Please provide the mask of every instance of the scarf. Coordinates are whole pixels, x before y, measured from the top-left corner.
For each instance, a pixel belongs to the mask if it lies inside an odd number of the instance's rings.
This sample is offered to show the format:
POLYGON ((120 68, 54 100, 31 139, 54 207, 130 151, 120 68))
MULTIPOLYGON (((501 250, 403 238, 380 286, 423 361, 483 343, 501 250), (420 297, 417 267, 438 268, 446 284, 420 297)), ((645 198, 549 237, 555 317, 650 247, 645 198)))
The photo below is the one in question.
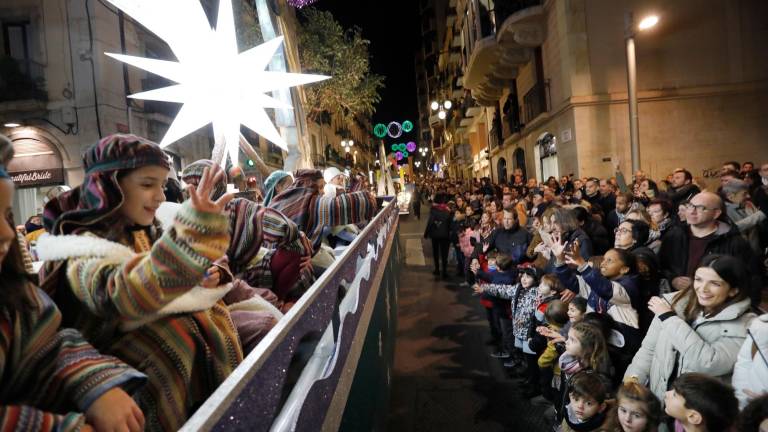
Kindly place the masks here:
POLYGON ((290 176, 290 173, 280 170, 278 170, 271 173, 264 182, 265 196, 263 204, 267 207, 275 196, 275 191, 276 187, 285 177, 290 176))
POLYGON ((71 234, 91 229, 113 232, 114 228, 109 222, 117 213, 123 202, 124 196, 118 182, 118 174, 145 166, 160 166, 170 170, 169 158, 156 143, 134 135, 115 134, 106 137, 87 149, 83 158, 86 177, 81 185, 52 199, 46 204, 44 212, 44 225, 47 231, 54 235, 71 234))
POLYGON ((662 233, 666 231, 672 223, 672 220, 669 216, 659 223, 656 227, 649 230, 649 236, 648 240, 646 244, 649 244, 656 240, 660 238, 662 233))
POLYGON ((577 417, 570 404, 567 407, 567 415, 564 417, 567 424, 572 430, 577 432, 588 431, 596 431, 602 426, 606 419, 608 409, 605 409, 592 417, 584 421, 580 421, 577 417))

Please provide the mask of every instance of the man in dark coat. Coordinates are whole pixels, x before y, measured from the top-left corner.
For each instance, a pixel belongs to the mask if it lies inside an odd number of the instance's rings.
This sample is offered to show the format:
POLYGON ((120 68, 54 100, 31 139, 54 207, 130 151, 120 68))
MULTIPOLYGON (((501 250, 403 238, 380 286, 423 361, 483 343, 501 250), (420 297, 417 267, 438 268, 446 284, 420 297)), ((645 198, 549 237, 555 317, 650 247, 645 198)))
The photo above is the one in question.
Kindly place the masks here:
POLYGON ((721 214, 722 202, 719 196, 710 192, 701 192, 692 198, 686 210, 687 224, 674 225, 664 236, 659 253, 662 273, 671 283, 676 290, 682 290, 691 284, 693 275, 705 256, 715 254, 730 255, 740 259, 748 267, 751 279, 749 289, 753 304, 759 304, 763 270, 760 261, 753 253, 748 243, 740 234, 736 227, 718 220, 721 214))
POLYGON ((447 261, 450 244, 450 232, 453 215, 449 208, 446 204, 437 203, 432 205, 424 236, 424 238, 430 238, 432 243, 433 257, 435 268, 433 272, 435 276, 442 275, 443 279, 447 279, 447 261), (439 266, 442 261, 442 268, 439 266))
POLYGON ((665 193, 665 197, 670 201, 671 201, 675 210, 683 202, 689 200, 694 196, 700 192, 700 188, 692 183, 693 179, 692 174, 688 171, 684 169, 676 169, 673 174, 670 189, 665 193))
POLYGON ((531 240, 531 234, 525 229, 520 227, 517 214, 513 206, 504 208, 501 228, 494 231, 490 237, 486 251, 496 251, 510 256, 515 264, 519 264, 521 260, 525 257, 525 253, 531 240))

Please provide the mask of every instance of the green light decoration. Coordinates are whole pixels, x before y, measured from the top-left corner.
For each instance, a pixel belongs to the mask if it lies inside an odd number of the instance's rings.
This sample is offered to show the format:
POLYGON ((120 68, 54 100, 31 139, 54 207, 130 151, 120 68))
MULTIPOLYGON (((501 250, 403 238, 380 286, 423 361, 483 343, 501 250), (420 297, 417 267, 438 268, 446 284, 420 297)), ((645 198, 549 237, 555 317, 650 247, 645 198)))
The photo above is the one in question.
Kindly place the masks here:
POLYGON ((405 152, 407 151, 407 147, 406 144, 401 143, 400 145, 399 143, 399 147, 400 151, 405 152))
POLYGON ((388 133, 388 129, 386 125, 380 123, 375 125, 374 130, 374 135, 378 137, 379 138, 384 138, 388 133))
POLYGON ((408 158, 409 157, 409 153, 406 151, 404 150, 400 153, 402 153, 404 158, 408 158))
POLYGON ((392 151, 395 152, 399 150, 399 145, 397 144, 392 144, 391 147, 392 151))
POLYGON ((247 162, 247 164, 249 167, 253 167, 255 165, 254 161, 249 159, 247 162))
POLYGON ((413 130, 413 126, 414 127, 412 122, 408 120, 407 120, 402 123, 402 130, 407 133, 413 130))

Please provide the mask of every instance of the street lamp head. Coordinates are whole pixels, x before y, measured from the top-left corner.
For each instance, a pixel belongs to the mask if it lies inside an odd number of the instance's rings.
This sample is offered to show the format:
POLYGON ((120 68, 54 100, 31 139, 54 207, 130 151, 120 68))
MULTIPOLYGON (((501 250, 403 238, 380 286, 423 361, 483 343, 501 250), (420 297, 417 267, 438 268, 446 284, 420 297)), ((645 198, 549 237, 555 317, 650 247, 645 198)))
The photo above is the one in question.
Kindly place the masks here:
POLYGON ((354 145, 354 141, 353 140, 349 140, 348 143, 348 144, 350 147, 354 145))
POLYGON ((21 124, 19 123, 13 122, 9 122, 4 124, 4 127, 9 128, 13 128, 21 126, 21 124))
POLYGON ((446 110, 450 110, 452 107, 452 102, 450 100, 446 100, 443 105, 445 109, 446 110))
POLYGON ((438 112, 438 118, 442 120, 446 118, 446 112, 443 110, 442 110, 438 112))
POLYGON ((437 101, 433 101, 431 104, 431 108, 433 111, 437 111, 438 110, 440 106, 438 102, 437 101))
POLYGON ((642 19, 638 25, 638 29, 642 31, 645 30, 649 29, 655 26, 659 21, 659 17, 656 15, 651 15, 642 19))

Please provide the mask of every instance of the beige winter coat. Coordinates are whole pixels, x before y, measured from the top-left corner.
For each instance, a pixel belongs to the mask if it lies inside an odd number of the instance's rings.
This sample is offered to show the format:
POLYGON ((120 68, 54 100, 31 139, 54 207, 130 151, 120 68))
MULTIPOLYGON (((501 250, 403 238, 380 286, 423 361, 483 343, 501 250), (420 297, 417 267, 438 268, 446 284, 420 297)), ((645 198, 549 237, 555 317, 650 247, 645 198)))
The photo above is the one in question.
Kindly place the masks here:
MULTIPOLYGON (((661 321, 655 316, 640 348, 626 372, 624 378, 635 377, 642 384, 646 384, 660 400, 664 401, 664 394, 668 389, 668 381, 675 365, 676 353, 679 353, 679 367, 676 375, 691 372, 698 372, 721 378, 726 382, 730 381, 739 350, 747 335, 747 328, 755 315, 749 312, 751 302, 748 298, 728 306, 714 317, 698 319, 696 325, 689 325, 682 317, 687 300, 680 301, 675 307, 677 315, 661 321)), ((663 295, 671 303, 675 293, 663 295)))

